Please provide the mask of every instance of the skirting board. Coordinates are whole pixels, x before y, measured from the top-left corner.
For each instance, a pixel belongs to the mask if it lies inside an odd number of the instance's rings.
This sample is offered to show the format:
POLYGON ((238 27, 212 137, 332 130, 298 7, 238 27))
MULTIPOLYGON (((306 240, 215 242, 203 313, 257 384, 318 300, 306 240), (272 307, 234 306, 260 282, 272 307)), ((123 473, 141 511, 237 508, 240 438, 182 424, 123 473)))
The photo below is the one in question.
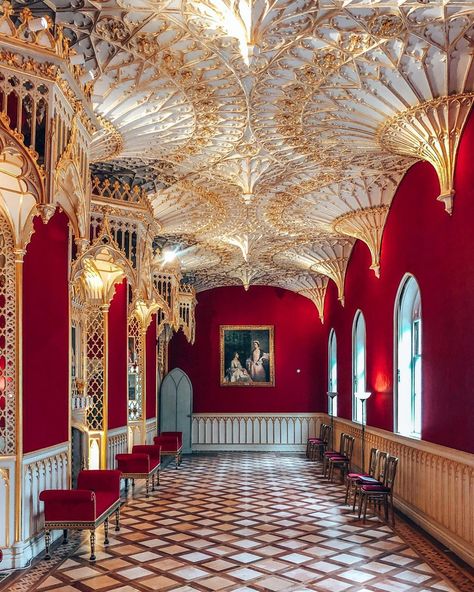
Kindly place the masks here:
POLYGON ((434 522, 418 510, 395 497, 394 502, 396 508, 403 514, 411 519, 415 523, 454 553, 469 565, 474 567, 474 549, 467 547, 465 542, 454 537, 452 533, 445 529, 440 525, 434 522))

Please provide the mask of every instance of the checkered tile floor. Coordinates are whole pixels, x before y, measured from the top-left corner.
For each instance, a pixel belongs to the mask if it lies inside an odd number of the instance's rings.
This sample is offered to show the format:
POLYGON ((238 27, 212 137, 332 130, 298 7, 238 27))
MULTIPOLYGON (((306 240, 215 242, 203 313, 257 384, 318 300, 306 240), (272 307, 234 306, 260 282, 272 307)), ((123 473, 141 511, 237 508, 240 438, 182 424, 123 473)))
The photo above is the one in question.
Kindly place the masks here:
POLYGON ((86 540, 64 561, 34 582, 24 576, 9 586, 11 591, 35 590, 61 592, 88 591, 92 590, 126 592, 160 590, 166 592, 219 591, 252 592, 256 591, 387 592, 445 592, 458 590, 389 527, 373 516, 364 526, 343 503, 344 491, 340 484, 330 484, 319 476, 320 466, 307 460, 303 456, 266 453, 223 453, 212 455, 200 455, 185 459, 179 472, 169 467, 162 473, 160 489, 147 500, 139 486, 124 508, 121 533, 112 533, 109 547, 103 548, 102 527, 98 536, 97 559, 94 565, 88 562, 89 551, 86 540))

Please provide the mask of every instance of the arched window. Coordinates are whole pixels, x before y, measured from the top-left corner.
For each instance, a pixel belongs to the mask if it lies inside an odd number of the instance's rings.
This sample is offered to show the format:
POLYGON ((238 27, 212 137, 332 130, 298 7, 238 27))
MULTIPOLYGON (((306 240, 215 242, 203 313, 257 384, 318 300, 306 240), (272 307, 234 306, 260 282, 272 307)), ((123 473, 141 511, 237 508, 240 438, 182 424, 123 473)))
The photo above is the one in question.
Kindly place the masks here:
POLYGON ((409 276, 401 282, 395 307, 396 348, 395 407, 395 431, 403 435, 421 438, 421 376, 422 354, 421 300, 419 287, 417 282, 413 276, 409 276))
POLYGON ((353 394, 352 400, 353 416, 353 421, 362 422, 362 401, 354 395, 355 393, 366 392, 366 327, 364 317, 360 310, 355 315, 353 327, 353 394))
MULTIPOLYGON (((331 329, 329 337, 328 348, 328 392, 337 392, 337 344, 336 335, 334 329, 331 329)), ((330 415, 337 416, 337 396, 329 399, 329 411, 330 415)))

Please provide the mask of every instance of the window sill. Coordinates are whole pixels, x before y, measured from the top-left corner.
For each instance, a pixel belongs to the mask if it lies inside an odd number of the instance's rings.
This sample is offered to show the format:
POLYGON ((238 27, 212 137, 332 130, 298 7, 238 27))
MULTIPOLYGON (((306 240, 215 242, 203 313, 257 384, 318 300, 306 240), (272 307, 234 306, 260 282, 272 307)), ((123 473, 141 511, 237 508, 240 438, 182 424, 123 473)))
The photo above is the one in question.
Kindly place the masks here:
POLYGON ((397 435, 415 440, 421 440, 421 434, 413 433, 404 433, 396 431, 397 432, 393 432, 397 435))

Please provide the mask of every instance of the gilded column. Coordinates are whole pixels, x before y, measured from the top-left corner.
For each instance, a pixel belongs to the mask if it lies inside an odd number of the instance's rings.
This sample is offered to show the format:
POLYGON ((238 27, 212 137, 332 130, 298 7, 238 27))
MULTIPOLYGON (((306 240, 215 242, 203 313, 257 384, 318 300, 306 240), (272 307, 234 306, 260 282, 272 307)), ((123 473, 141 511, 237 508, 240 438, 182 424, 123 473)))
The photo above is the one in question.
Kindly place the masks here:
POLYGON ((23 265, 25 249, 14 249, 15 267, 16 304, 15 311, 15 334, 16 338, 15 357, 15 410, 16 418, 15 422, 16 434, 15 488, 15 528, 14 543, 19 544, 22 540, 22 490, 23 486, 22 471, 23 447, 23 384, 22 379, 23 375, 22 366, 23 344, 23 265))

